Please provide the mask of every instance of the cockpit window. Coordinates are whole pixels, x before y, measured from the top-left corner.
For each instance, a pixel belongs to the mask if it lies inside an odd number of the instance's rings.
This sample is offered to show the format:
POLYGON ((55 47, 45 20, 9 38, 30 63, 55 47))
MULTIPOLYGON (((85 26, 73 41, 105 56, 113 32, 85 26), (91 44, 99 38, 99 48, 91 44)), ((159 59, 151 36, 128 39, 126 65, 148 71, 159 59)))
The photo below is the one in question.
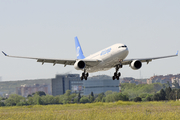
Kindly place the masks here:
POLYGON ((125 44, 124 46, 119 46, 118 48, 126 47, 125 48, 127 47, 125 44))

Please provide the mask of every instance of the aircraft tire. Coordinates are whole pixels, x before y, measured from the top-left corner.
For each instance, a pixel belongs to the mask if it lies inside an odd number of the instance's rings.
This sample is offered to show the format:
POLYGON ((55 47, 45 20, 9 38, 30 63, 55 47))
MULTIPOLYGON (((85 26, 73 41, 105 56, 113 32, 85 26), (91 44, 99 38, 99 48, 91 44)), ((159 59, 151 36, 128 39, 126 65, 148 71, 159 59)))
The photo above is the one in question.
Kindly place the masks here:
POLYGON ((117 73, 115 71, 114 76, 117 76, 117 73))
POLYGON ((89 75, 89 73, 86 73, 87 78, 89 75))
POLYGON ((121 75, 120 71, 118 74, 119 78, 121 75))

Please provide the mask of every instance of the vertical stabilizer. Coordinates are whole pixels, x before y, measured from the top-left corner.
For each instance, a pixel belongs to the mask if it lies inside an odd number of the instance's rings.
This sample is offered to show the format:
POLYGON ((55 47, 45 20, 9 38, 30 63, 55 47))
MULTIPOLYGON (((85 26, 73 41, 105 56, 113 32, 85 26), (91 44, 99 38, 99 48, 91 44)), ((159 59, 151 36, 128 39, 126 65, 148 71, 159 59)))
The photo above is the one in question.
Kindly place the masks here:
POLYGON ((73 38, 75 39, 75 45, 76 49, 77 59, 84 59, 85 58, 82 51, 80 44, 77 37, 73 38))

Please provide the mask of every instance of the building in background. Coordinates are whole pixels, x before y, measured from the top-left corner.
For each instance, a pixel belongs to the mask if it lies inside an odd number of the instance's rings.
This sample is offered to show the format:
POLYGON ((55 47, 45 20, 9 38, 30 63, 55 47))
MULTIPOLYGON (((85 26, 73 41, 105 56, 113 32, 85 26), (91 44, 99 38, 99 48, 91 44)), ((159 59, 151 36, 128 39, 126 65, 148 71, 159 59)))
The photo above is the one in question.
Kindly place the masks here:
POLYGON ((172 82, 172 87, 175 87, 175 85, 173 85, 173 83, 178 83, 180 87, 180 78, 175 78, 175 77, 171 79, 172 82))
POLYGON ((112 78, 108 76, 103 75, 101 76, 97 76, 91 77, 87 80, 85 80, 81 81, 79 74, 68 74, 66 75, 56 75, 56 78, 53 78, 51 81, 52 95, 54 96, 59 95, 63 95, 66 91, 67 90, 71 90, 71 93, 81 93, 81 95, 89 95, 92 91, 95 94, 103 93, 110 90, 113 91, 119 92, 119 81, 117 80, 112 80, 112 78))
POLYGON ((94 94, 105 93, 105 92, 111 90, 109 91, 114 91, 119 92, 119 88, 120 82, 119 80, 112 80, 112 78, 102 78, 96 79, 98 78, 95 78, 91 79, 86 80, 88 81, 83 81, 84 91, 84 95, 88 95, 91 94, 92 91, 94 94))
POLYGON ((164 76, 162 75, 156 76, 158 75, 154 76, 150 77, 152 78, 147 79, 147 84, 157 83, 161 83, 162 84, 167 83, 171 86, 173 82, 172 79, 175 78, 180 78, 180 77, 179 73, 178 75, 174 75, 171 74, 167 75, 164 76))
POLYGON ((67 91, 65 90, 70 90, 74 89, 75 91, 73 92, 77 91, 78 89, 76 91, 76 85, 78 88, 80 85, 78 86, 78 84, 81 84, 77 82, 79 81, 81 81, 79 75, 80 74, 67 74, 65 75, 56 75, 56 78, 51 79, 51 83, 52 95, 54 96, 58 95, 62 95, 67 91), (72 82, 76 82, 77 83, 74 83, 72 82), (72 87, 71 84, 71 82, 72 83, 72 87))
POLYGON ((84 90, 83 81, 79 80, 75 80, 71 81, 71 90, 70 88, 71 92, 72 93, 80 93, 82 96, 84 94, 84 90))
POLYGON ((44 84, 43 85, 35 84, 32 86, 28 85, 24 84, 26 85, 21 85, 21 87, 16 87, 16 94, 20 95, 24 97, 27 97, 29 95, 33 95, 31 94, 39 91, 42 91, 46 93, 46 94, 50 94, 48 92, 48 85, 44 84))

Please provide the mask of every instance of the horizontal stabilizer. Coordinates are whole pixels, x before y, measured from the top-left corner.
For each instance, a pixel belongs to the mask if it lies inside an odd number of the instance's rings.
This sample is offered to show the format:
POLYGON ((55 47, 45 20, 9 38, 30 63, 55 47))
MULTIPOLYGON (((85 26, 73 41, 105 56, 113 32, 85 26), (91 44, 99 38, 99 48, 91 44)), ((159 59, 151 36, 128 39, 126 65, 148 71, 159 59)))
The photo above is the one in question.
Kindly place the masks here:
POLYGON ((2 50, 2 52, 5 56, 9 56, 4 52, 2 50))

